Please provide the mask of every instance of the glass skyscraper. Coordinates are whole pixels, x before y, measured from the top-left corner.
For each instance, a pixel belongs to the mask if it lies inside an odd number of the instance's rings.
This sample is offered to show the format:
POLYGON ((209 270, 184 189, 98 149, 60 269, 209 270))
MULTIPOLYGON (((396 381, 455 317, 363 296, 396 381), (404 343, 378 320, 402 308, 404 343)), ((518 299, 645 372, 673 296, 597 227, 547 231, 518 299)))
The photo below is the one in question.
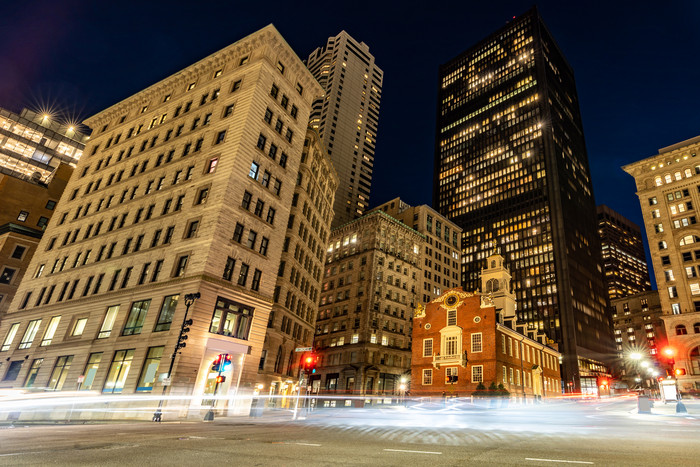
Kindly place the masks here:
POLYGON ((463 229, 462 281, 468 290, 479 290, 479 274, 488 256, 496 249, 503 255, 512 272, 517 302, 518 320, 528 322, 530 329, 541 329, 557 343, 563 355, 562 378, 565 390, 596 391, 596 377, 607 372, 604 364, 612 355, 614 349, 601 266, 600 242, 597 233, 596 211, 573 71, 534 8, 440 67, 434 175, 434 207, 463 229))

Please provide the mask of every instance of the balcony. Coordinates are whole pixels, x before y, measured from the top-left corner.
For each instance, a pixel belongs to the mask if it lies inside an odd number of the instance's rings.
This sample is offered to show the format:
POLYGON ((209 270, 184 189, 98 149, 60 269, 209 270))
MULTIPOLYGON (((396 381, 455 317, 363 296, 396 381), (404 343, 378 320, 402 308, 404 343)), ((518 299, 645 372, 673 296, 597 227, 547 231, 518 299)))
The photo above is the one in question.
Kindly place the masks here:
POLYGON ((458 365, 466 368, 467 364, 467 355, 466 351, 461 354, 447 355, 434 355, 432 363, 435 368, 439 368, 441 366, 447 366, 458 365))

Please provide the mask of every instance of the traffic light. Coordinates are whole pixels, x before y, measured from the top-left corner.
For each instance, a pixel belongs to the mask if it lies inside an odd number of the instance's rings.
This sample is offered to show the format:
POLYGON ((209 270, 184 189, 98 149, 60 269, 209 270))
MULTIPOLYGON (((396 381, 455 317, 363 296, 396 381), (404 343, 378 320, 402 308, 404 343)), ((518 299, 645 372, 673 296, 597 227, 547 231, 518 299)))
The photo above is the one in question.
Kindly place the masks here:
POLYGON ((311 374, 316 374, 316 368, 318 357, 316 354, 311 353, 306 355, 302 360, 302 369, 311 374))
POLYGON ((225 354, 223 359, 222 362, 222 370, 220 371, 226 371, 231 367, 232 363, 232 356, 228 354, 225 354))
POLYGON ((675 376, 681 376, 686 375, 686 370, 682 368, 676 368, 674 372, 675 374, 675 376))
POLYGON ((446 375, 445 380, 446 384, 458 383, 458 376, 456 375, 446 375))
POLYGON ((212 367, 212 371, 216 372, 220 372, 221 371, 222 363, 224 355, 223 354, 219 354, 215 359, 213 362, 212 367))
POLYGON ((224 375, 218 375, 216 378, 216 383, 221 383, 225 382, 226 378, 224 375))
POLYGON ((187 334, 190 330, 190 326, 194 323, 192 319, 184 320, 178 339, 178 343, 177 348, 180 349, 186 347, 186 342, 185 342, 188 338, 187 334))

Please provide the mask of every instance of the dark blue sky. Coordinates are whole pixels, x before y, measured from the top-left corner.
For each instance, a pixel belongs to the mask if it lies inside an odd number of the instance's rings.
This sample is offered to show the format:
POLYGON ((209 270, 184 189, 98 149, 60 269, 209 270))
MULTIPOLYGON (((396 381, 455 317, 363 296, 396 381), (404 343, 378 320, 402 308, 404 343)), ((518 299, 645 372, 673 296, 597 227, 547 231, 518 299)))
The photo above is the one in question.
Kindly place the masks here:
MULTIPOLYGON (((372 194, 373 206, 397 195, 412 204, 430 204, 438 66, 533 6, 531 1, 391 2, 306 3, 296 2, 179 2, 175 1, 99 2, 80 0, 39 0, 30 2, 4 2, 0 9, 0 107, 14 109, 51 104, 74 117, 85 118, 272 22, 302 58, 341 29, 369 45, 385 75, 372 194)), ((698 90, 700 82, 700 34, 696 20, 700 17, 700 1, 653 2, 645 1, 568 2, 559 0, 538 2, 539 11, 575 71, 596 198, 641 225, 641 214, 632 179, 619 166, 655 154, 658 148, 700 135, 698 90)))

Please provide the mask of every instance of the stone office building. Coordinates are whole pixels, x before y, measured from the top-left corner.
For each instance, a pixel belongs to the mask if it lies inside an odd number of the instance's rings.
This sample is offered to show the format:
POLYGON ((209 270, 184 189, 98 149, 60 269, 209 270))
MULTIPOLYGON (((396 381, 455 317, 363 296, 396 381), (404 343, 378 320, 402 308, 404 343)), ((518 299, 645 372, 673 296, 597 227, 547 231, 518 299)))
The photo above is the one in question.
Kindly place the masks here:
POLYGON ((421 250, 424 244, 424 236, 381 211, 375 211, 332 231, 327 254, 314 345, 319 357, 319 373, 312 377, 312 391, 329 394, 342 393, 362 395, 397 394, 403 378, 407 383, 410 366, 411 319, 412 311, 419 299, 421 250))
POLYGON ((423 258, 421 262, 422 272, 422 284, 420 288, 419 301, 424 304, 441 295, 443 291, 460 286, 460 267, 462 229, 427 205, 411 206, 404 202, 400 198, 396 198, 380 205, 372 210, 380 210, 386 213, 425 236, 425 242, 422 253, 423 258))
MULTIPOLYGON (((623 170, 634 177, 648 239, 669 348, 673 351, 674 368, 685 370, 685 374, 678 377, 678 386, 681 391, 700 390, 700 228, 698 222, 697 208, 700 204, 700 135, 688 140, 660 149, 657 154, 624 166, 623 170)), ((671 364, 667 359, 664 365, 670 368, 671 364)))
POLYGON ((326 250, 330 234, 330 225, 333 214, 333 201, 338 182, 338 178, 316 131, 310 128, 307 132, 291 205, 273 297, 273 304, 267 326, 267 331, 259 364, 258 385, 262 385, 261 392, 273 396, 286 396, 292 394, 294 386, 298 381, 299 361, 303 354, 294 350, 300 347, 310 347, 313 342, 326 250))
POLYGON ((322 89, 276 29, 270 25, 133 95, 85 121, 94 131, 90 140, 31 263, 30 270, 43 272, 23 281, 0 329, 0 387, 33 387, 53 390, 76 389, 79 376, 85 376, 80 389, 112 394, 160 393, 185 311, 184 295, 197 292, 202 295, 188 311, 193 321, 186 346, 176 358, 169 391, 171 395, 193 396, 189 412, 198 416, 202 398, 214 391, 216 373, 210 370, 215 356, 225 352, 234 357, 218 394, 246 394, 256 382, 290 211, 297 181, 311 105, 322 89))
POLYGON ((667 344, 666 330, 662 318, 663 314, 658 291, 648 291, 611 300, 611 307, 616 345, 618 359, 620 363, 620 380, 625 383, 628 388, 645 387, 654 387, 653 375, 642 365, 645 360, 651 369, 655 369, 663 375, 664 361, 661 350, 665 348, 667 344), (636 360, 630 357, 637 352, 642 358, 636 360))

